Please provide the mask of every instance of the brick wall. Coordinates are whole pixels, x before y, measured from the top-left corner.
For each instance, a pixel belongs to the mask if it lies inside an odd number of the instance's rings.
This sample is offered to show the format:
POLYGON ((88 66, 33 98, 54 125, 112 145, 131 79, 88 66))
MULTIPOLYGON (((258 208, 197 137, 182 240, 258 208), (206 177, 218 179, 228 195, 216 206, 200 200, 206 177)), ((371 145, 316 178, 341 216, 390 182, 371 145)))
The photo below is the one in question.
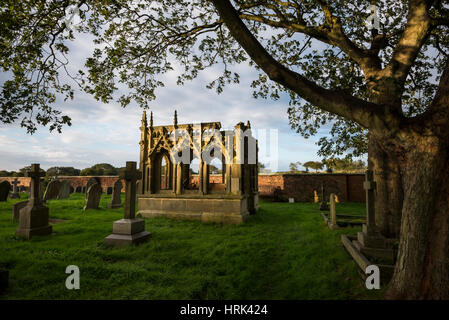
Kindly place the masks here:
MULTIPOLYGON (((269 175, 263 174, 258 176, 258 185, 260 197, 273 198, 280 201, 286 201, 290 198, 294 198, 296 202, 309 202, 314 200, 314 192, 316 191, 321 202, 321 183, 325 183, 325 197, 328 198, 329 194, 333 193, 337 194, 340 201, 344 201, 365 202, 365 193, 363 188, 364 174, 289 174, 269 175)), ((59 176, 59 180, 69 180, 72 187, 85 186, 90 176, 72 177, 74 176, 59 176)), ((100 180, 103 191, 112 186, 118 178, 117 176, 102 176, 97 178, 100 180)), ((221 182, 221 175, 210 175, 210 182, 215 184, 213 188, 221 189, 224 187, 217 182, 221 182)), ((30 177, 18 177, 19 185, 29 186, 30 177)), ((0 177, 0 182, 7 179, 11 184, 15 177, 0 177)), ((198 181, 198 175, 192 176, 192 181, 198 181)), ((122 180, 123 187, 126 184, 122 180)))
POLYGON ((336 193, 340 201, 344 201, 365 202, 365 195, 363 187, 364 174, 284 174, 282 175, 259 175, 259 196, 264 197, 275 198, 275 200, 284 201, 288 201, 288 198, 294 198, 296 202, 309 202, 314 201, 315 190, 321 202, 321 186, 324 182, 325 190, 325 198, 327 199, 331 193, 336 193))

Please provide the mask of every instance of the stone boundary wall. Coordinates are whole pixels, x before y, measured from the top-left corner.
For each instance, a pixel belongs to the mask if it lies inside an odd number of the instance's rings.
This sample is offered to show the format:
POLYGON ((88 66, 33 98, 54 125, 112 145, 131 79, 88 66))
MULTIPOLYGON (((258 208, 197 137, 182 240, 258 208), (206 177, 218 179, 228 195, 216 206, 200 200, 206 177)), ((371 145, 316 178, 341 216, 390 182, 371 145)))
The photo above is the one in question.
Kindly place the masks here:
MULTIPOLYGON (((278 201, 288 201, 288 198, 294 198, 296 202, 309 202, 314 201, 315 191, 321 202, 321 183, 325 183, 325 197, 328 198, 330 193, 336 193, 340 201, 365 202, 365 192, 363 188, 364 174, 340 174, 314 173, 312 174, 280 174, 276 175, 270 174, 259 174, 258 179, 259 197, 271 198, 278 201)), ((72 187, 85 186, 88 180, 92 176, 57 176, 61 180, 69 180, 72 187)), ((104 193, 108 187, 113 187, 114 182, 119 178, 116 176, 98 176, 104 193)), ((29 186, 30 178, 26 177, 18 177, 19 185, 29 186)), ((209 180, 213 183, 221 182, 221 175, 211 175, 209 180)), ((12 183, 15 177, 0 177, 0 182, 6 180, 12 183)), ((191 179, 197 179, 196 174, 191 179)), ((123 186, 126 184, 122 181, 123 186)))
MULTIPOLYGON (((114 183, 118 178, 118 176, 58 176, 58 180, 68 180, 71 186, 75 189, 79 186, 82 187, 86 186, 88 180, 93 177, 98 178, 100 181, 103 192, 107 192, 106 191, 108 187, 113 187, 114 183)), ((28 188, 29 187, 31 178, 27 177, 17 177, 18 181, 18 186, 22 185, 28 188)), ((4 180, 8 181, 12 184, 15 178, 16 177, 0 177, 0 182, 4 181, 4 180)), ((124 191, 125 182, 122 178, 122 184, 123 186, 122 191, 124 191)))

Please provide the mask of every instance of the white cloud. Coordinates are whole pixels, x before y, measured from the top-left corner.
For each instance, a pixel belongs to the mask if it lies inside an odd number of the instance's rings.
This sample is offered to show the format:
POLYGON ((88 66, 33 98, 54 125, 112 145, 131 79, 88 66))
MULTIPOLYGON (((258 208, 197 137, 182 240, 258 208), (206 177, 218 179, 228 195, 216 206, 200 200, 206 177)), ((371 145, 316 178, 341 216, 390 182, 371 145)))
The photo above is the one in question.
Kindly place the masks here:
MULTIPOLYGON (((0 125, 0 147, 2 154, 0 161, 0 169, 16 170, 32 163, 40 163, 43 168, 54 166, 73 166, 81 169, 98 163, 105 162, 118 166, 124 166, 126 161, 138 161, 140 133, 139 129, 142 110, 135 105, 131 105, 124 109, 114 102, 106 104, 97 101, 90 95, 78 91, 73 101, 58 102, 63 112, 72 118, 72 126, 64 128, 62 134, 48 132, 48 128, 40 128, 36 134, 31 136, 18 125, 0 125)), ((256 78, 257 72, 245 65, 234 66, 241 76, 241 83, 229 85, 219 96, 215 91, 206 88, 206 84, 221 74, 222 69, 218 66, 203 71, 197 79, 182 86, 176 86, 177 74, 176 70, 163 76, 165 87, 156 90, 157 100, 151 101, 149 105, 154 114, 154 125, 172 124, 174 109, 178 110, 179 123, 221 121, 223 128, 231 128, 239 122, 250 121, 253 129, 279 129, 279 137, 280 169, 287 169, 289 162, 313 160, 317 158, 315 140, 305 140, 289 128, 287 112, 288 105, 285 101, 259 100, 252 98, 251 80, 256 78)), ((91 38, 80 38, 70 45, 74 62, 70 70, 75 71, 83 67, 84 59, 92 52, 91 38)))

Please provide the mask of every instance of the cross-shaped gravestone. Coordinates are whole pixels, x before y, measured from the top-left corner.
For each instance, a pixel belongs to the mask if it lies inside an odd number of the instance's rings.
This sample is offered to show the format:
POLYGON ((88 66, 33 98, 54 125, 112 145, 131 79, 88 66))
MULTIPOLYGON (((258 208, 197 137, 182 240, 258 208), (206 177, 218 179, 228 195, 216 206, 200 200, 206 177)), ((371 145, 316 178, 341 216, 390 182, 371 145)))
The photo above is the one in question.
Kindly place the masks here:
POLYGON ((19 227, 16 231, 16 235, 23 238, 30 239, 32 236, 45 235, 51 234, 52 230, 52 226, 49 225, 49 208, 43 205, 40 196, 40 177, 45 176, 45 172, 41 172, 39 164, 32 164, 31 169, 26 174, 27 177, 31 177, 30 188, 30 198, 27 205, 19 211, 19 227))
POLYGON ((136 169, 137 165, 136 162, 126 162, 126 170, 120 174, 120 178, 125 179, 125 196, 124 219, 134 219, 135 217, 136 188, 136 184, 137 180, 141 179, 141 172, 136 169))
POLYGON ((375 217, 374 196, 375 198, 374 192, 376 188, 376 183, 373 178, 373 171, 371 170, 367 170, 365 174, 365 180, 363 186, 366 192, 366 202, 367 222, 367 226, 368 232, 374 231, 375 229, 375 217))
POLYGON ((325 198, 325 190, 324 183, 322 183, 321 186, 321 192, 322 196, 321 197, 322 201, 319 209, 322 211, 330 210, 329 209, 329 205, 328 207, 327 202, 325 198))
POLYGON ((19 198, 18 189, 18 187, 17 186, 19 182, 17 178, 16 177, 12 183, 13 187, 13 191, 10 195, 11 198, 19 198))
POLYGON ((16 177, 12 183, 13 185, 13 192, 16 193, 18 192, 18 190, 17 186, 19 182, 17 178, 16 177))
POLYGON ((31 177, 30 188, 30 194, 31 198, 30 200, 33 204, 34 205, 40 204, 41 203, 41 199, 39 195, 40 189, 40 178, 45 176, 45 172, 41 172, 40 169, 40 165, 38 164, 32 164, 31 166, 31 170, 26 173, 26 177, 31 177))
POLYGON ((126 162, 126 170, 120 174, 120 178, 125 179, 125 202, 124 219, 119 220, 114 222, 113 227, 113 233, 104 239, 107 246, 119 247, 130 244, 137 244, 145 242, 150 238, 151 234, 145 231, 145 220, 141 219, 135 217, 136 187, 136 181, 141 178, 141 172, 136 170, 136 162, 126 162))

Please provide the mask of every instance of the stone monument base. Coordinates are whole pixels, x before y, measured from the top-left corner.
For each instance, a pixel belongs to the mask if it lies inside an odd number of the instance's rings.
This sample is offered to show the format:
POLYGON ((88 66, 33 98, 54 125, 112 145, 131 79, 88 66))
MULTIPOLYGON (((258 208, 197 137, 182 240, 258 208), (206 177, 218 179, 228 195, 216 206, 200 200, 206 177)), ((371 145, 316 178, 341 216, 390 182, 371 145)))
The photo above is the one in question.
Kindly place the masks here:
MULTIPOLYGON (((154 194, 150 195, 139 195, 138 199, 139 213, 143 218, 163 217, 186 220, 198 220, 207 223, 239 224, 244 222, 249 217, 250 213, 248 206, 248 197, 236 195, 227 195, 211 194, 200 196, 193 194, 172 195, 168 194, 154 194)), ((258 204, 253 202, 255 212, 258 208, 258 204)))
POLYGON ((20 210, 19 227, 16 231, 16 235, 23 238, 29 239, 33 236, 39 236, 48 235, 52 233, 52 226, 49 225, 49 209, 46 207, 41 205, 39 206, 34 206, 30 204, 20 210))
POLYGON ((105 238, 105 245, 112 247, 120 247, 132 244, 139 244, 148 241, 151 236, 151 233, 145 231, 145 220, 136 218, 134 219, 122 219, 114 222, 113 227, 113 233, 105 238))
POLYGON ((108 208, 113 209, 121 208, 123 205, 121 204, 110 204, 109 203, 108 208))

